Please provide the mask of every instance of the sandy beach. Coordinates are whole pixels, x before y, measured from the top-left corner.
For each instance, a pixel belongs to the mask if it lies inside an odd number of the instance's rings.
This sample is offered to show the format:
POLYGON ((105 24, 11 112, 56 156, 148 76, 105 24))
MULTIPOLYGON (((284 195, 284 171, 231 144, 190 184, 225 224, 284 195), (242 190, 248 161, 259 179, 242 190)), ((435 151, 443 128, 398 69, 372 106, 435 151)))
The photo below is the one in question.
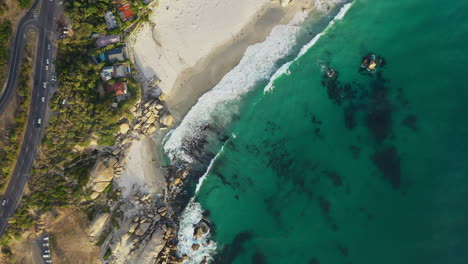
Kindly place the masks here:
POLYGON ((143 26, 131 38, 134 59, 139 69, 144 75, 148 79, 155 75, 161 79, 160 87, 167 96, 167 102, 172 113, 178 122, 182 118, 201 95, 212 88, 230 70, 239 62, 248 46, 261 42, 268 36, 274 26, 288 23, 296 13, 302 10, 311 8, 314 4, 314 0, 296 0, 287 5, 282 6, 280 2, 267 0, 243 0, 237 1, 221 0, 214 2, 207 0, 187 0, 170 2, 162 0, 158 6, 154 8, 150 23, 143 26))
MULTIPOLYGON (((225 74, 238 64, 247 48, 251 45, 264 41, 274 27, 281 24, 287 24, 297 13, 314 7, 315 0, 295 0, 288 4, 279 1, 261 0, 241 0, 237 1, 221 0, 214 2, 207 0, 187 0, 173 1, 161 0, 158 5, 153 7, 153 12, 149 23, 145 23, 130 37, 129 44, 131 54, 140 72, 148 80, 155 76, 161 79, 160 87, 166 95, 166 102, 177 123, 181 120, 201 95, 215 86, 225 74)), ((128 195, 132 188, 140 188, 145 192, 160 193, 164 178, 158 162, 157 150, 160 146, 148 137, 133 143, 126 159, 126 171, 119 181, 119 185, 126 188, 124 195, 128 195)))

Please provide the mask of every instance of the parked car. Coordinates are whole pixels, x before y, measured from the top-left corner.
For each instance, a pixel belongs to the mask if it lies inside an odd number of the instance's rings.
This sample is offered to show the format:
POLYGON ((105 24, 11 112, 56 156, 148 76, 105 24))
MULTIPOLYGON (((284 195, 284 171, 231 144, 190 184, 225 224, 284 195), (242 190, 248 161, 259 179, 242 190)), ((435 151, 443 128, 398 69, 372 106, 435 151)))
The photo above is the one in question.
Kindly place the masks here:
POLYGON ((44 253, 50 253, 50 250, 45 250, 44 253))
POLYGON ((7 200, 5 199, 3 199, 2 202, 2 206, 5 206, 7 204, 7 200))
POLYGON ((49 243, 43 243, 44 248, 45 247, 49 247, 49 243))
POLYGON ((49 239, 48 235, 47 237, 46 235, 43 239, 44 241, 48 241, 49 239))
POLYGON ((46 59, 46 63, 48 66, 49 63, 49 59, 46 59))
POLYGON ((44 261, 46 262, 44 263, 51 263, 53 262, 49 259, 44 261))
POLYGON ((50 255, 49 254, 45 254, 44 253, 43 258, 50 258, 50 255))

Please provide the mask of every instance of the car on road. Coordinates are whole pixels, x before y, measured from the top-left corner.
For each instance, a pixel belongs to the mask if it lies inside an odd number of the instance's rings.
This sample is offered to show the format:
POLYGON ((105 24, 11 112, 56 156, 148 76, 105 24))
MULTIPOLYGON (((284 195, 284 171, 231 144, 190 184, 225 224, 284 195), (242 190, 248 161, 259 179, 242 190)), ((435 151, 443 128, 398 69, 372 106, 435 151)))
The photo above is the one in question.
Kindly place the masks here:
POLYGON ((48 65, 46 65, 46 71, 50 70, 49 69, 48 65))
POLYGON ((3 199, 2 202, 2 206, 5 206, 7 204, 7 200, 5 199, 3 199))
POLYGON ((45 247, 49 247, 49 243, 43 243, 44 248, 45 247))
POLYGON ((51 50, 51 44, 48 44, 48 50, 51 50))
POLYGON ((45 102, 45 97, 42 97, 41 100, 43 102, 45 102))
POLYGON ((46 59, 46 63, 48 66, 49 63, 49 59, 46 59))
POLYGON ((43 86, 44 89, 47 88, 47 82, 45 82, 44 81, 43 86))
POLYGON ((43 258, 50 258, 50 255, 49 254, 45 254, 44 256, 43 254, 43 258))
POLYGON ((42 121, 40 117, 37 122, 37 127, 40 127, 41 123, 41 122, 42 121))
POLYGON ((52 75, 51 78, 52 81, 57 81, 56 76, 54 75, 52 75))

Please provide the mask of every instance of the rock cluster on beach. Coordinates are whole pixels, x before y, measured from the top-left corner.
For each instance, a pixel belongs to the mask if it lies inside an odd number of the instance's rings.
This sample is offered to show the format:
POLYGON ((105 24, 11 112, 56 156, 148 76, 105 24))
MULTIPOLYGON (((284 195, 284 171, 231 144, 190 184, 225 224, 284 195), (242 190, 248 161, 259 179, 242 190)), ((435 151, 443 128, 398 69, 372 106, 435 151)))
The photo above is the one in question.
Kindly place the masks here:
POLYGON ((112 147, 106 147, 92 170, 90 183, 87 185, 91 191, 90 198, 94 200, 107 188, 115 177, 119 177, 123 173, 125 162, 125 158, 133 140, 137 140, 142 136, 150 135, 158 129, 165 129, 173 124, 173 117, 169 112, 164 102, 165 99, 163 93, 157 97, 148 96, 143 100, 135 105, 133 112, 135 116, 133 121, 122 119, 120 122, 119 132, 115 137, 116 144, 112 147))

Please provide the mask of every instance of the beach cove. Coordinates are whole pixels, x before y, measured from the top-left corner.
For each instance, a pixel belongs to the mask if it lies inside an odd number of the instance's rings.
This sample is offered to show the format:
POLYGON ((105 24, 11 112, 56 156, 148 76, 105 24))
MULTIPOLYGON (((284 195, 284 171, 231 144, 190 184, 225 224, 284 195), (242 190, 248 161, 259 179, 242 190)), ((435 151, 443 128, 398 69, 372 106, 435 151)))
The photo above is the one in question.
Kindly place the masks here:
MULTIPOLYGON (((407 1, 404 5, 397 2, 355 0, 344 17, 338 9, 333 15, 340 18, 324 31, 319 31, 300 56, 286 57, 274 67, 275 77, 259 83, 248 91, 249 96, 233 102, 224 111, 210 119, 190 111, 177 129, 166 140, 165 151, 171 159, 191 164, 202 164, 205 169, 200 175, 202 179, 193 191, 194 197, 182 216, 179 253, 191 256, 189 263, 200 263, 204 259, 214 258, 217 263, 465 263, 468 238, 466 205, 468 197, 466 131, 464 112, 466 93, 463 77, 454 73, 463 72, 465 57, 464 38, 468 30, 459 20, 468 7, 463 1, 455 1, 441 9, 437 3, 418 0, 407 1), (363 57, 373 52, 386 61, 380 63, 375 73, 370 73, 360 67, 363 57), (203 218, 211 221, 211 234, 193 240, 193 225, 203 218), (197 119, 208 122, 195 138, 187 133, 197 119), (184 139, 199 140, 203 153, 193 152, 193 145, 183 144, 184 139), (333 77, 327 76, 327 67, 337 72, 333 77), (202 244, 202 248, 192 247, 194 242, 202 244), (390 13, 394 19, 386 18, 390 13)), ((211 90, 221 96, 221 88, 211 90)), ((245 84, 237 79, 241 87, 245 84)))

